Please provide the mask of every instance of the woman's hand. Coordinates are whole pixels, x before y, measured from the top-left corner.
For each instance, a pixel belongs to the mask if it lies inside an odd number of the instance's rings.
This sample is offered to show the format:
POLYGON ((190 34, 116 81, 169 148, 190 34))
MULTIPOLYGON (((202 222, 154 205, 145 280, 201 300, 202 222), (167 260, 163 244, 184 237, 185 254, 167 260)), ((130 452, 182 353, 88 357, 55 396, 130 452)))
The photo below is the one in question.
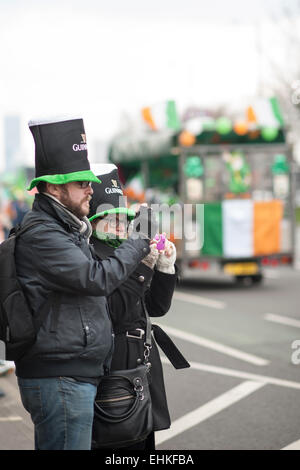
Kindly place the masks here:
POLYGON ((151 241, 150 244, 150 251, 148 255, 142 260, 142 264, 143 263, 150 268, 153 269, 157 261, 159 254, 159 253, 156 247, 156 244, 151 241))
POLYGON ((157 262, 157 269, 158 271, 170 274, 175 274, 175 266, 174 266, 176 259, 176 248, 174 244, 166 238, 165 244, 165 248, 164 250, 159 252, 159 254, 157 262))

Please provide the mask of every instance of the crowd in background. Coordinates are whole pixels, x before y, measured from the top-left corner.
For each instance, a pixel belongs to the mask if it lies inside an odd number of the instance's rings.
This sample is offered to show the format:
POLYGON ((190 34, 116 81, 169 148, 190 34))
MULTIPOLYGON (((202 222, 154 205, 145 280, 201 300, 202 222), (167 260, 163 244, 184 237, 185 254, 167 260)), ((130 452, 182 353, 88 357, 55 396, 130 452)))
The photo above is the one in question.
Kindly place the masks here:
POLYGON ((12 227, 17 226, 15 225, 20 224, 23 218, 26 213, 30 208, 29 202, 25 200, 25 194, 21 190, 17 190, 11 199, 9 199, 4 202, 0 203, 0 243, 6 238, 7 238, 12 227))

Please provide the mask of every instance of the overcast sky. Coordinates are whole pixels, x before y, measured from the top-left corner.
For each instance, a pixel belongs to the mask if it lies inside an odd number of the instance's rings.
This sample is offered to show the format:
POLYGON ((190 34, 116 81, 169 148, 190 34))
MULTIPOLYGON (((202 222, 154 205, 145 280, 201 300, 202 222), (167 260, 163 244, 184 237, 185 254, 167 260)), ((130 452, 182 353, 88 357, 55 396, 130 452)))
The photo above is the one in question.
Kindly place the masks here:
MULTIPOLYGON (((255 95, 261 73, 257 44, 258 32, 273 13, 278 18, 282 0, 160 0, 71 0, 0 0, 0 43, 1 63, 0 86, 0 118, 6 114, 18 114, 22 115, 24 150, 27 156, 32 153, 32 140, 26 125, 28 119, 36 115, 69 113, 83 114, 88 140, 108 140, 117 129, 122 112, 138 113, 142 106, 149 105, 167 99, 175 99, 180 110, 189 104, 212 106, 219 104, 236 102, 255 95)), ((263 47, 275 51, 281 56, 280 38, 270 34, 268 44, 264 26, 263 47)), ((289 6, 294 4, 294 0, 289 0, 289 6)))

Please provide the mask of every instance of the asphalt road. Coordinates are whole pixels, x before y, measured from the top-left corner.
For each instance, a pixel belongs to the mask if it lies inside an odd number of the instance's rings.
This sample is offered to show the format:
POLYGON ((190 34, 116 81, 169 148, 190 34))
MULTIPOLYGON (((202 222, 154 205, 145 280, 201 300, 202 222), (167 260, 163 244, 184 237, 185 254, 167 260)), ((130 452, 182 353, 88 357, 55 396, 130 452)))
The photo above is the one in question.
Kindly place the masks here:
MULTIPOLYGON (((165 317, 160 318, 158 323, 165 326, 166 330, 191 364, 191 369, 175 370, 163 356, 165 378, 172 424, 171 429, 157 433, 157 449, 195 449, 265 449, 272 450, 282 449, 294 443, 300 450, 300 414, 300 364, 293 363, 292 356, 294 352, 294 362, 300 362, 300 320, 299 301, 300 271, 284 268, 268 271, 264 282, 261 286, 249 287, 238 287, 229 281, 186 282, 177 289, 171 309, 165 317), (294 340, 299 340, 299 355, 292 347, 294 340)), ((6 396, 0 399, 0 449, 33 449, 33 427, 29 417, 20 402, 15 375, 6 377, 0 378, 0 388, 6 391, 6 396)))
POLYGON ((297 347, 300 354, 300 322, 299 299, 300 272, 285 268, 267 272, 265 281, 261 286, 251 288, 237 287, 228 282, 203 283, 195 282, 185 283, 176 294, 171 311, 159 321, 173 334, 174 340, 191 363, 190 369, 176 371, 167 361, 164 367, 171 415, 173 424, 170 430, 157 433, 158 449, 240 449, 259 449, 278 450, 298 441, 295 448, 300 449, 300 355, 292 346, 295 340, 299 340, 297 347), (208 306, 209 299, 215 302, 208 306))

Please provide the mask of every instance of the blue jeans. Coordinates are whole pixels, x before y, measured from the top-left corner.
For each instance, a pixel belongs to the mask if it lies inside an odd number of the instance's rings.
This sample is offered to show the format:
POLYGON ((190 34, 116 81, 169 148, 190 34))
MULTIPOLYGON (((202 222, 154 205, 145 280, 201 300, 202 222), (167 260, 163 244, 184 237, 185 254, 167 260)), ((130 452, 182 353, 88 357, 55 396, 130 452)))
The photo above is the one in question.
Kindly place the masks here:
POLYGON ((97 386, 87 383, 79 382, 72 378, 66 377, 59 377, 55 378, 18 378, 18 381, 22 402, 25 408, 30 414, 34 424, 35 440, 35 450, 90 450, 91 446, 91 439, 94 409, 94 401, 97 389, 97 386))

